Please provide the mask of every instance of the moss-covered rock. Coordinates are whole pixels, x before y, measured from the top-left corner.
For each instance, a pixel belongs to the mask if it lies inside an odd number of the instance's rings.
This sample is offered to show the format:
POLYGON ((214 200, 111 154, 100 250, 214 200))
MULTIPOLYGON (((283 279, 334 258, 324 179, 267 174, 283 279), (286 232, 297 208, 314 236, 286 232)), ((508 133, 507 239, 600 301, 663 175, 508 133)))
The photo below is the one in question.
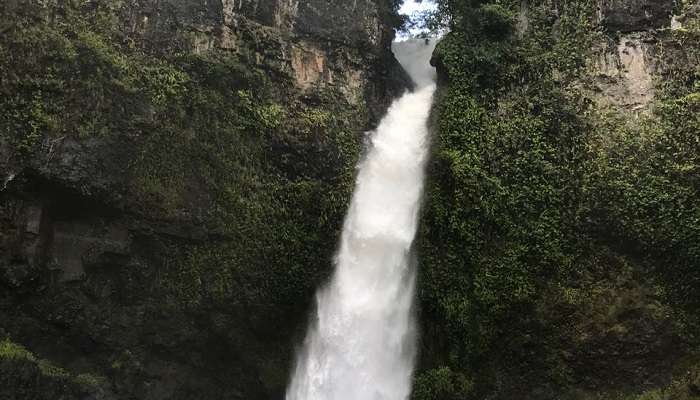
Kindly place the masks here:
POLYGON ((23 347, 7 339, 3 339, 0 343, 0 397, 9 400, 30 399, 34 400, 45 399, 56 399, 67 400, 88 398, 93 399, 110 399, 114 397, 107 387, 107 383, 104 377, 95 376, 87 373, 76 375, 65 370, 44 359, 39 359, 23 347))
MULTIPOLYGON (((441 75, 442 88, 435 112, 437 138, 430 173, 425 214, 418 243, 421 260, 420 297, 424 330, 422 358, 416 380, 418 398, 481 398, 570 399, 618 398, 662 391, 681 373, 686 359, 698 355, 697 319, 698 216, 696 91, 697 43, 692 29, 670 30, 670 15, 667 29, 659 33, 635 32, 636 49, 631 36, 618 36, 599 16, 598 2, 444 2, 439 5, 452 30, 438 46, 434 60, 441 75), (608 69, 600 67, 601 49, 610 49, 608 69), (471 382, 468 393, 457 383, 471 382)), ((625 22, 644 30, 660 27, 620 13, 625 22)), ((623 2, 609 2, 607 6, 624 8, 623 2)), ((652 2, 669 12, 666 2, 652 2)))
MULTIPOLYGON (((0 178, 0 327, 37 356, 63 366, 70 376, 87 371, 104 376, 117 397, 152 399, 230 398, 251 399, 281 397, 297 338, 301 334, 314 290, 329 273, 365 131, 372 127, 392 97, 407 85, 390 50, 397 3, 392 1, 365 1, 354 6, 361 19, 338 25, 338 18, 347 19, 349 4, 291 7, 289 2, 171 0, 167 1, 7 2, 0 6, 0 109, 0 178)), ((5 371, 26 368, 13 362, 5 371)), ((74 391, 61 383, 67 397, 74 391)))

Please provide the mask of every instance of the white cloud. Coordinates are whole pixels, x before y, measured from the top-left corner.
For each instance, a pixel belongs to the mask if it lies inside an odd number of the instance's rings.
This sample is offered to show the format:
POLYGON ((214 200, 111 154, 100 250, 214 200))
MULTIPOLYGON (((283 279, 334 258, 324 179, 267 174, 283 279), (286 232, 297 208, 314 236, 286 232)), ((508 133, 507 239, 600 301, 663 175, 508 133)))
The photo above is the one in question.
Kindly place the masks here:
MULTIPOLYGON (((434 10, 437 8, 436 4, 431 0, 424 0, 419 3, 414 0, 404 0, 403 4, 399 11, 402 15, 403 14, 410 16, 415 13, 423 11, 434 10)), ((411 37, 417 36, 421 34, 426 33, 423 29, 415 28, 416 29, 411 29, 407 32, 400 32, 397 36, 396 40, 401 41, 409 39, 411 37)))
POLYGON ((405 0, 405 1, 400 10, 400 13, 410 15, 415 12, 435 9, 436 5, 432 2, 427 0, 423 0, 420 4, 414 0, 405 0))

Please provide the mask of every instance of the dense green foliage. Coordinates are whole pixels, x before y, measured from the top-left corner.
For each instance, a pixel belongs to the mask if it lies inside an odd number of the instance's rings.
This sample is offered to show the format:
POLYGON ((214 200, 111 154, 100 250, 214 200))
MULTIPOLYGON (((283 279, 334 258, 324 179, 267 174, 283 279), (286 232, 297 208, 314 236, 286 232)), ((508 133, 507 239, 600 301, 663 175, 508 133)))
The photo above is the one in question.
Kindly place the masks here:
MULTIPOLYGON (((594 1, 570 2, 556 9, 548 2, 529 2, 526 22, 519 16, 521 1, 444 1, 427 23, 447 23, 451 31, 438 46, 435 59, 445 83, 437 108, 437 140, 423 225, 420 233, 421 277, 420 294, 425 331, 422 368, 416 379, 416 399, 456 399, 489 397, 563 398, 572 393, 626 391, 634 378, 626 375, 630 365, 618 354, 625 354, 646 328, 662 325, 697 344, 694 323, 700 286, 698 172, 698 87, 696 82, 697 54, 687 53, 683 60, 664 54, 666 79, 653 114, 636 121, 618 111, 601 111, 585 85, 594 44, 607 40, 606 33, 598 24, 594 1), (674 310, 674 323, 657 311, 645 297, 651 296, 674 310), (623 317, 625 307, 636 309, 640 316, 633 329, 633 318, 623 317), (636 306, 612 305, 610 298, 627 299, 636 306)), ((668 32, 667 44, 675 49, 698 49, 697 31, 668 32)), ((646 343, 638 358, 648 358, 638 371, 656 368, 657 343, 646 343)))
POLYGON ((39 359, 23 347, 6 339, 1 339, 0 344, 0 397, 4 399, 77 399, 85 396, 101 394, 100 383, 104 378, 92 376, 88 374, 72 375, 63 369, 44 359, 39 359))
POLYGON ((639 258, 645 259, 670 281, 669 294, 693 311, 700 307, 700 240, 700 203, 697 198, 700 187, 700 113, 700 69, 696 66, 700 56, 700 30, 669 32, 668 51, 671 58, 682 48, 688 63, 675 59, 666 61, 664 81, 660 84, 661 94, 654 115, 638 121, 623 121, 606 115, 599 118, 598 136, 593 142, 593 149, 596 153, 595 187, 592 194, 601 233, 616 240, 639 258))

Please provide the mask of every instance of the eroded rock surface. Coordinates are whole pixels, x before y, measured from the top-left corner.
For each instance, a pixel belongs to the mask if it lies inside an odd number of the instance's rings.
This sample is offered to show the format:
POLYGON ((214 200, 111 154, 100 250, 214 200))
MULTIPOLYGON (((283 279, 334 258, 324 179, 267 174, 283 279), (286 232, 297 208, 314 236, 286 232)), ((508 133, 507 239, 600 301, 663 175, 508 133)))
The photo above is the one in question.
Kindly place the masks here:
POLYGON ((663 28, 670 26, 671 18, 673 12, 674 0, 601 0, 599 8, 604 26, 611 31, 629 32, 663 28))
POLYGON ((599 60, 594 60, 593 68, 599 92, 599 99, 602 105, 616 107, 630 111, 637 111, 646 109, 654 98, 655 87, 653 77, 655 72, 655 63, 653 55, 655 38, 643 33, 622 35, 616 46, 603 48, 600 52, 599 60))
POLYGON ((308 302, 318 284, 327 276, 365 130, 371 130, 394 96, 406 89, 408 82, 390 51, 395 20, 395 2, 385 0, 332 1, 264 0, 77 1, 73 2, 13 1, 0 4, 0 61, 2 108, 15 111, 0 118, 0 339, 26 347, 28 363, 5 363, 0 351, 0 382, 21 386, 28 375, 52 387, 26 394, 32 398, 84 398, 85 392, 99 398, 180 399, 281 399, 298 333, 304 326, 308 302), (43 359, 66 371, 60 379, 35 366, 43 359), (50 70, 52 75, 29 82, 22 76, 39 76, 50 70))

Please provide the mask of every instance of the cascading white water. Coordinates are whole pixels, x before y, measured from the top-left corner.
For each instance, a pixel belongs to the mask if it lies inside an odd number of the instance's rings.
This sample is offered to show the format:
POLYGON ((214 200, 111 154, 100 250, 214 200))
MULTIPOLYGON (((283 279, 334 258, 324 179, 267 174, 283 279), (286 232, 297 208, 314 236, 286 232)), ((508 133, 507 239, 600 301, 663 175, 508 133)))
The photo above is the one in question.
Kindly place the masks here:
POLYGON ((330 283, 317 293, 317 317, 311 324, 286 395, 286 400, 404 400, 409 398, 415 353, 415 323, 412 311, 413 305, 415 273, 411 260, 411 248, 417 227, 418 213, 423 189, 424 167, 428 152, 428 133, 427 122, 435 86, 434 70, 428 63, 435 44, 422 40, 412 40, 393 44, 394 53, 416 84, 416 91, 404 95, 393 103, 371 138, 371 147, 360 165, 354 195, 345 222, 334 275, 330 283))

